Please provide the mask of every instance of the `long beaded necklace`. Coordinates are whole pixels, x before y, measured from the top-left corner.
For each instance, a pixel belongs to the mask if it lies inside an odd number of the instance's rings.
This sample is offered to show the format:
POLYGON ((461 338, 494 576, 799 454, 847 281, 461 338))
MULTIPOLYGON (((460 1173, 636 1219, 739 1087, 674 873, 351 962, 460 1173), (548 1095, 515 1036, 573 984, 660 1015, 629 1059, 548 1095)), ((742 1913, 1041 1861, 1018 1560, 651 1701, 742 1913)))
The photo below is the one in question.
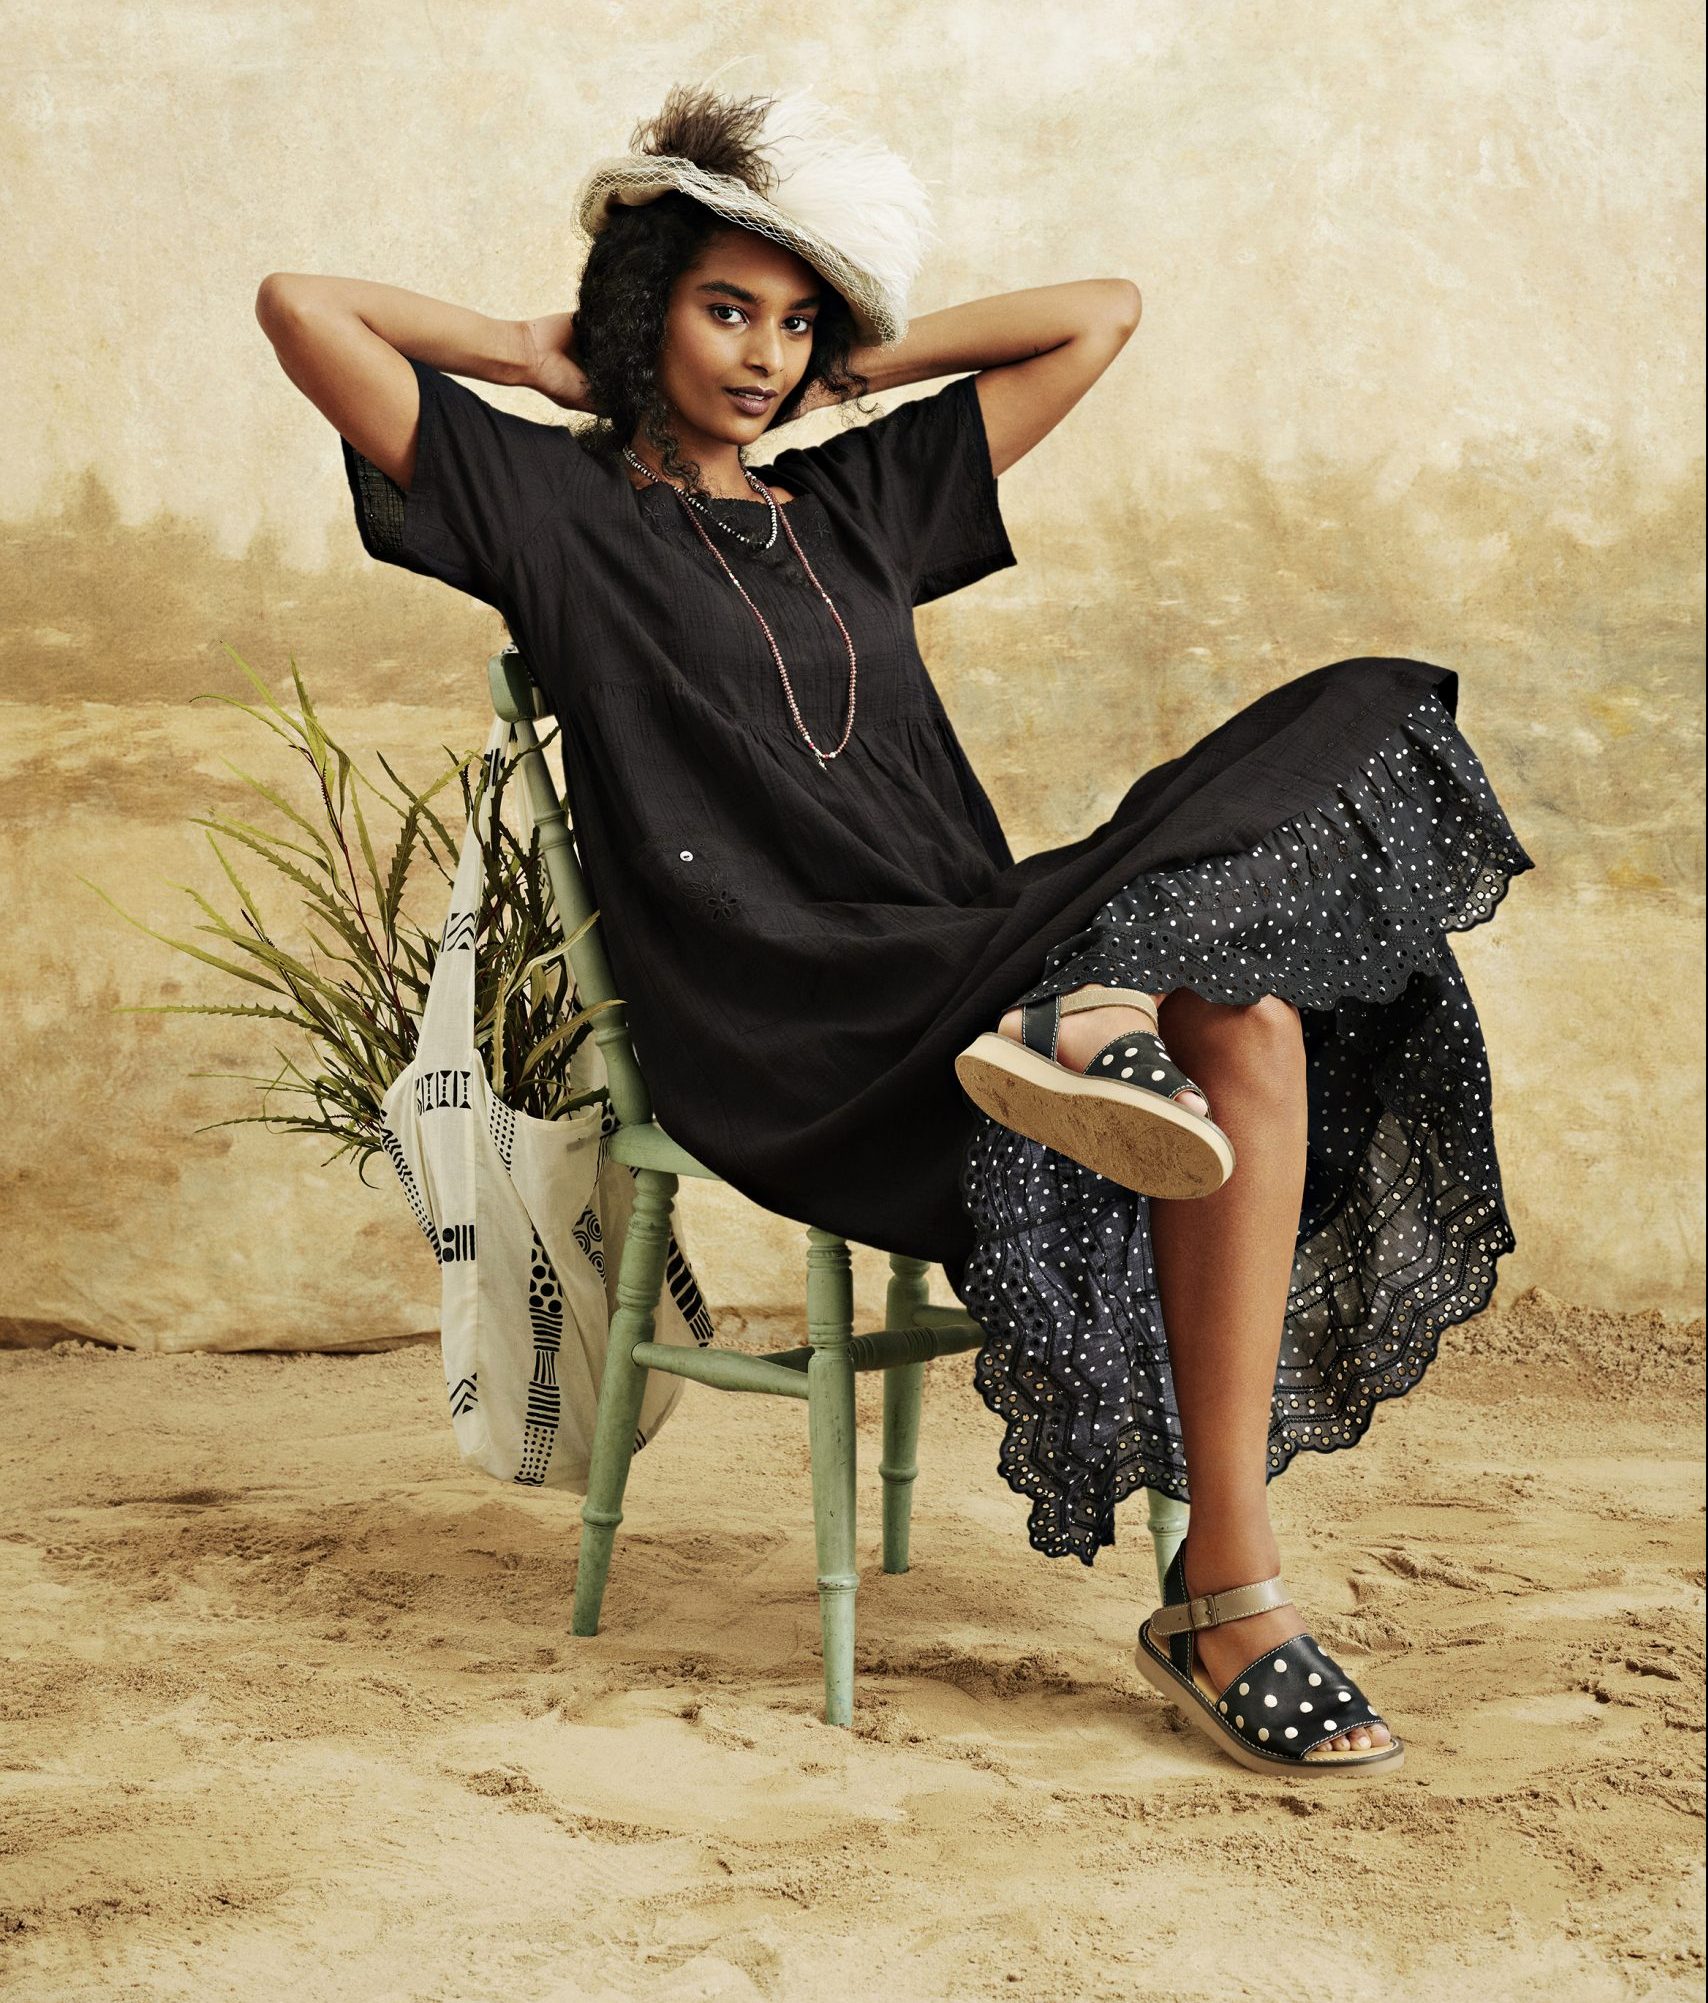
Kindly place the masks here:
POLYGON ((797 729, 823 771, 829 759, 838 756, 850 740, 856 707, 857 655, 840 613, 819 581, 774 496, 744 464, 742 470, 751 488, 771 506, 771 534, 765 543, 759 543, 710 515, 710 520, 750 548, 767 550, 774 544, 779 522, 810 580, 831 613, 845 642, 849 658, 848 716, 840 743, 830 751, 822 751, 811 738, 797 705, 788 674, 771 629, 697 518, 706 511, 702 504, 669 481, 664 481, 625 445, 624 458, 655 484, 670 487, 689 510, 689 519, 748 606, 763 631, 782 682, 786 700, 797 729))

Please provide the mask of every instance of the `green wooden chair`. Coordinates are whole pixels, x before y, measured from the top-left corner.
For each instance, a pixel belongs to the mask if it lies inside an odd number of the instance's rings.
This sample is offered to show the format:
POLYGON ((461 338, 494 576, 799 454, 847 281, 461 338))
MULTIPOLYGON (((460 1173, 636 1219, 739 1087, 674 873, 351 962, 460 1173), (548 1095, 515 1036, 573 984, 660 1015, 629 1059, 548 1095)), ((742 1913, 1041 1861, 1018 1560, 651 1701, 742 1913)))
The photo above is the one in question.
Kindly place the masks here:
MULTIPOLYGON (((624 1243, 599 1398, 574 1590, 573 1633, 596 1634, 648 1370, 668 1371, 725 1390, 795 1398, 807 1406, 823 1653, 824 1720, 837 1726, 851 1723, 856 1589, 856 1372, 882 1370, 882 1570, 896 1574, 908 1570, 910 1521, 925 1364, 981 1346, 984 1330, 966 1311, 928 1302, 928 1261, 892 1253, 883 1329, 855 1333, 849 1242, 828 1230, 807 1227, 805 1345, 760 1355, 655 1343, 652 1339, 664 1278, 670 1211, 682 1175, 719 1180, 657 1125, 620 1004, 601 1012, 592 1031, 602 1054, 617 1127, 607 1138, 607 1153, 637 1170, 634 1208, 624 1243)), ((534 719, 550 712, 518 649, 510 645, 489 660, 489 681, 496 712, 515 724, 520 766, 560 922, 567 936, 593 912, 555 780, 538 744, 534 719)), ((616 998, 597 921, 569 951, 581 1005, 616 998)), ((1160 1582, 1185 1534, 1187 1505, 1152 1491, 1148 1519, 1160 1582)))

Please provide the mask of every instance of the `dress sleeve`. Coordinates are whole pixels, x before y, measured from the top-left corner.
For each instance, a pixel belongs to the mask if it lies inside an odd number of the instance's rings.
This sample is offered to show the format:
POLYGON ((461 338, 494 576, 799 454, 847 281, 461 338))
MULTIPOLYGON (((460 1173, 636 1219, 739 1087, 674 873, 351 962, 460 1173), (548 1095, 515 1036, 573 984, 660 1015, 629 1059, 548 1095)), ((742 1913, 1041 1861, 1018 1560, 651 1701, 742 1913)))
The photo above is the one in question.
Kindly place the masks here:
POLYGON ((925 604, 1017 562, 1002 519, 975 377, 968 374, 932 394, 899 405, 875 419, 837 432, 816 446, 779 455, 773 467, 783 477, 788 459, 804 459, 841 504, 865 518, 908 584, 913 604, 925 604))
POLYGON ((490 404, 458 380, 412 357, 420 395, 419 437, 413 482, 407 492, 345 439, 340 439, 361 542, 369 555, 446 583, 503 611, 509 595, 507 583, 518 551, 558 500, 560 491, 575 475, 580 450, 564 427, 530 421, 490 404))

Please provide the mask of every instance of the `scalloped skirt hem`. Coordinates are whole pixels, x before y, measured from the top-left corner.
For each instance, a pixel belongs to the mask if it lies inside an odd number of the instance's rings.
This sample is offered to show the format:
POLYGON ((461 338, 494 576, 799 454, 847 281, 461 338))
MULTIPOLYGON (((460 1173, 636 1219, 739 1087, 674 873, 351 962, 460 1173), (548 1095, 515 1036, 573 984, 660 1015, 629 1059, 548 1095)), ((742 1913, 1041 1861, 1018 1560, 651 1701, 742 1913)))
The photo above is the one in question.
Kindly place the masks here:
MULTIPOLYGON (((1039 1000, 1096 981, 1243 1004, 1276 994, 1301 1012, 1309 1109, 1305 1186, 1271 1408, 1266 1475, 1272 1480, 1302 1452, 1335 1452, 1363 1438, 1378 1404, 1414 1388, 1436 1356, 1442 1332, 1487 1307, 1499 1259, 1514 1248, 1493 1134, 1489 1070, 1479 1022, 1447 936, 1489 920, 1515 877, 1531 867, 1466 739, 1433 692, 1313 807, 1280 824, 1252 848, 1138 876, 1047 957, 1043 977, 1014 1002, 1039 1000)), ((1115 1504, 1141 1487, 1189 1501, 1190 1490, 1151 1243, 1148 1200, 978 1113, 962 1167, 961 1194, 975 1233, 960 1292, 987 1335, 974 1363, 977 1389, 1006 1427, 997 1465, 1012 1489, 1031 1498, 1028 1539, 1043 1554, 1093 1560, 1115 1537, 1115 1504)))

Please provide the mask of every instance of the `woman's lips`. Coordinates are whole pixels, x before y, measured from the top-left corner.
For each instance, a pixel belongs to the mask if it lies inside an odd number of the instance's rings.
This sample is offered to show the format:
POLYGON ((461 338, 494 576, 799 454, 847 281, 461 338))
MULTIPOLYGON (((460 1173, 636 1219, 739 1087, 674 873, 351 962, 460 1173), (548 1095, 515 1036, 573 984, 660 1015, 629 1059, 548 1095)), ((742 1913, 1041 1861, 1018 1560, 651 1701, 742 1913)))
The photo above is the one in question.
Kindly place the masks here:
POLYGON ((754 397, 726 389, 726 393, 745 413, 757 415, 769 409, 774 398, 762 396, 754 397))

